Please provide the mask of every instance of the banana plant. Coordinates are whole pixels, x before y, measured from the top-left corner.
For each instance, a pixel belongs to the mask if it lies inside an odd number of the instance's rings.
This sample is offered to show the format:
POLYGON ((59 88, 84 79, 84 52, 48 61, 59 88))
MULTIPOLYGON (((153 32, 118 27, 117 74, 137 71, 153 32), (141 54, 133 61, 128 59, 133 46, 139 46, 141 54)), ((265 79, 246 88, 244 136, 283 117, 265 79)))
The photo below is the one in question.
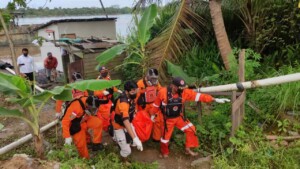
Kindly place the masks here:
MULTIPOLYGON (((143 72, 146 70, 147 66, 147 59, 145 51, 146 51, 146 45, 148 42, 151 36, 150 35, 150 30, 154 23, 157 15, 157 7, 154 3, 146 9, 142 15, 141 19, 139 21, 135 16, 135 21, 137 25, 137 29, 136 34, 138 43, 134 45, 127 44, 123 44, 117 45, 107 50, 99 55, 96 59, 99 63, 99 65, 104 65, 125 51, 131 51, 128 57, 132 55, 138 56, 140 61, 134 62, 128 62, 125 64, 135 64, 140 66, 143 70, 143 72)), ((119 67, 125 65, 123 64, 118 66, 116 67, 119 67)))
POLYGON ((0 107, 0 116, 7 117, 17 118, 22 120, 27 123, 31 130, 31 134, 33 135, 34 144, 36 153, 38 157, 43 158, 44 154, 43 140, 42 136, 40 132, 39 117, 40 113, 43 109, 44 105, 47 104, 50 98, 53 97, 56 99, 67 101, 72 99, 71 90, 76 89, 84 91, 85 90, 100 90, 118 85, 122 82, 119 80, 113 80, 109 81, 103 80, 86 80, 70 84, 63 86, 58 86, 51 90, 46 90, 36 95, 31 95, 31 88, 29 82, 23 78, 19 76, 11 75, 3 73, 0 73, 0 92, 6 97, 6 101, 18 106, 14 109, 10 108, 0 107))

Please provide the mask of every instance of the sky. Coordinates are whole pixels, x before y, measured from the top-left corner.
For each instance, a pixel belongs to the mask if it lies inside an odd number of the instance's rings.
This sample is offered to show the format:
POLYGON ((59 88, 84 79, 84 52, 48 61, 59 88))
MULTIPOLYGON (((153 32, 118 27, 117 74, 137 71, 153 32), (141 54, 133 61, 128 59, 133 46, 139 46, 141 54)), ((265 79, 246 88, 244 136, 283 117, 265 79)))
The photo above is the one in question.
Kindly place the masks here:
MULTIPOLYGON (((29 7, 32 8, 47 7, 52 8, 59 7, 66 8, 70 8, 91 7, 101 7, 99 0, 52 0, 49 2, 50 0, 27 0, 28 4, 29 7)), ((114 5, 118 5, 120 7, 124 7, 126 6, 131 8, 136 0, 102 0, 103 3, 105 7, 109 7, 114 5)), ((0 0, 0 8, 2 8, 6 6, 8 2, 13 1, 11 0, 0 0)), ((164 0, 166 2, 171 0, 164 0)))

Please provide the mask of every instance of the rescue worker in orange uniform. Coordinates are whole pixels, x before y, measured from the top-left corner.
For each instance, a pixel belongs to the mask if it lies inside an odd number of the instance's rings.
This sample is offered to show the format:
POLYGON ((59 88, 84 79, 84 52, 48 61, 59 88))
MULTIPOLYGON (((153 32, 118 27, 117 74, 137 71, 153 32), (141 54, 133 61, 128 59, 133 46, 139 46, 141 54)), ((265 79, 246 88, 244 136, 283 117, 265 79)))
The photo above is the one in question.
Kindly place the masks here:
MULTIPOLYGON (((100 122, 98 121, 93 121, 95 120, 99 120, 95 115, 93 119, 92 113, 93 111, 94 113, 98 106, 99 107, 100 102, 96 97, 92 96, 85 96, 72 100, 66 110, 66 113, 63 115, 62 120, 62 124, 63 136, 65 139, 65 144, 71 144, 74 139, 74 143, 78 150, 79 154, 82 158, 89 158, 89 155, 86 140, 86 130, 88 126, 89 126, 88 121, 96 123, 100 122), (86 119, 86 116, 90 116, 88 118, 89 120, 86 119)), ((96 137, 99 136, 99 132, 101 132, 101 125, 99 129, 93 131, 94 133, 95 138, 94 139, 94 143, 95 147, 98 147, 100 143, 98 142, 97 144, 97 140, 101 140, 100 139, 96 137)))
MULTIPOLYGON (((60 119, 62 115, 62 106, 64 101, 60 100, 56 100, 56 113, 55 117, 58 119, 60 119)), ((72 97, 73 99, 82 97, 83 96, 88 96, 88 92, 86 91, 82 91, 74 89, 72 91, 72 97)), ((72 82, 76 82, 84 80, 83 79, 80 73, 78 72, 74 72, 72 75, 72 82)))
POLYGON ((214 101, 220 103, 230 102, 230 99, 222 99, 214 98, 210 95, 198 93, 192 90, 193 89, 188 89, 186 83, 181 77, 177 77, 173 79, 172 83, 169 87, 160 89, 157 97, 153 104, 153 108, 151 109, 151 113, 155 113, 160 112, 160 108, 163 114, 164 118, 164 125, 162 125, 162 131, 163 133, 160 142, 161 150, 161 154, 163 158, 168 157, 169 153, 169 141, 172 135, 175 126, 186 134, 185 149, 186 154, 194 156, 198 155, 197 153, 192 151, 191 148, 199 147, 198 139, 196 135, 196 130, 195 126, 184 117, 184 102, 189 101, 213 102, 214 101))
MULTIPOLYGON (((85 116, 83 120, 86 124, 83 127, 83 128, 86 132, 86 143, 90 143, 92 140, 92 145, 91 147, 93 151, 103 150, 102 139, 102 121, 96 116, 95 112, 91 112, 94 114, 85 115, 85 116), (92 135, 92 139, 91 141, 91 137, 92 135)), ((77 99, 84 96, 86 97, 88 96, 88 92, 86 91, 82 91, 74 89, 72 91, 72 95, 73 99, 77 99)), ((57 113, 56 117, 60 119, 61 119, 62 113, 60 113, 63 102, 64 101, 58 100, 57 99, 56 105, 56 109, 57 113)), ((78 72, 74 72, 72 76, 73 83, 74 82, 82 81, 83 79, 80 73, 78 72)), ((109 101, 106 100, 100 100, 98 99, 100 103, 105 104, 109 101)), ((97 109, 94 110, 97 111, 97 109)))
POLYGON ((154 68, 150 68, 147 72, 146 76, 142 79, 140 79, 137 83, 139 90, 137 97, 138 110, 144 110, 150 114, 148 115, 151 115, 151 119, 154 123, 154 124, 152 132, 152 136, 153 140, 158 141, 160 140, 161 136, 161 126, 163 123, 163 117, 161 113, 156 113, 156 115, 152 115, 149 112, 152 108, 153 103, 156 98, 157 94, 161 87, 161 86, 158 81, 158 70, 154 68))
MULTIPOLYGON (((103 100, 108 100, 108 103, 106 104, 101 104, 98 110, 97 114, 98 118, 102 121, 103 129, 104 131, 108 131, 108 127, 110 124, 110 113, 111 107, 113 103, 113 93, 116 92, 122 93, 122 91, 117 89, 116 87, 113 87, 108 89, 95 91, 94 94, 96 96, 100 99, 103 100)), ((107 67, 102 66, 99 68, 99 72, 100 74, 97 79, 102 80, 100 79, 107 80, 111 80, 107 67)))
POLYGON ((134 129, 131 123, 133 119, 136 112, 136 107, 135 109, 136 104, 135 101, 137 93, 138 88, 136 83, 132 81, 127 81, 124 85, 124 91, 117 100, 116 103, 114 110, 114 118, 112 122, 112 123, 114 130, 114 136, 120 148, 121 149, 120 154, 124 161, 127 161, 127 157, 131 154, 131 149, 130 145, 132 142, 136 145, 138 150, 142 151, 143 149, 142 143, 135 133, 134 129))

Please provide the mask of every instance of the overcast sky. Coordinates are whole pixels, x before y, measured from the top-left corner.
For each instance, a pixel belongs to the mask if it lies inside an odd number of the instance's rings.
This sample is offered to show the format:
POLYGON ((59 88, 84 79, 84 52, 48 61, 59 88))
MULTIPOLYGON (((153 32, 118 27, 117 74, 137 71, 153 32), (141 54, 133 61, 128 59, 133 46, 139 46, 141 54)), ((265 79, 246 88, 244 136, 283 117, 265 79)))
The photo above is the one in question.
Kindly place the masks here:
MULTIPOLYGON (((73 8, 78 7, 76 8, 85 7, 101 7, 100 4, 99 0, 51 0, 51 2, 48 1, 50 0, 27 0, 28 4, 29 7, 33 8, 46 7, 53 8, 57 7, 68 8, 73 8)), ((113 5, 118 5, 121 7, 126 7, 124 6, 132 7, 134 2, 136 2, 136 0, 102 0, 103 3, 105 7, 109 7, 113 5)), ((6 6, 8 2, 13 1, 11 0, 0 0, 0 7, 2 8, 6 6)), ((171 0, 164 0, 166 2, 171 0)))

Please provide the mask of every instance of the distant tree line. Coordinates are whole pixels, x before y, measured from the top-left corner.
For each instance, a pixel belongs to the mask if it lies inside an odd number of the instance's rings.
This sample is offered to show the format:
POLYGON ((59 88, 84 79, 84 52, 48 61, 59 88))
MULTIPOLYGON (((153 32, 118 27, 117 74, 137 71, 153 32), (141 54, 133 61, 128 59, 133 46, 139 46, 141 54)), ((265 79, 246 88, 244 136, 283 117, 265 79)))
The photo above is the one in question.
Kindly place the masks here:
MULTIPOLYGON (((63 16, 90 15, 104 15, 105 13, 102 8, 86 8, 88 7, 82 8, 60 8, 62 7, 51 9, 47 7, 45 8, 28 8, 21 10, 25 12, 24 16, 26 17, 43 16, 63 16)), ((120 8, 118 7, 113 6, 111 7, 105 8, 107 14, 127 14, 131 12, 131 8, 127 7, 120 8)))

